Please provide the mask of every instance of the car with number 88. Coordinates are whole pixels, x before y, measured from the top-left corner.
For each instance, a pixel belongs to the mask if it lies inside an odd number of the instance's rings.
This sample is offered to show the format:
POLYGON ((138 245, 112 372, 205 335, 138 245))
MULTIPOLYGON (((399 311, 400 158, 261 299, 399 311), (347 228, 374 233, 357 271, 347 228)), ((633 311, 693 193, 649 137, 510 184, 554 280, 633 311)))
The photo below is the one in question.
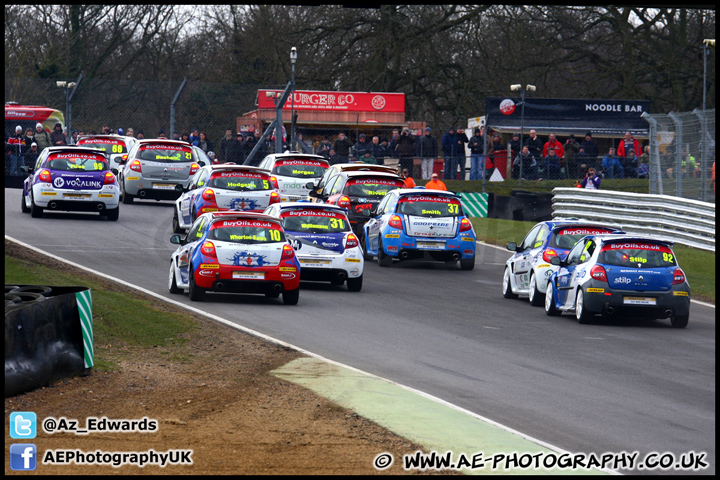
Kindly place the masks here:
POLYGON ((684 272, 679 266, 673 248, 673 242, 651 236, 605 234, 587 236, 579 240, 564 260, 554 257, 550 262, 558 268, 549 278, 546 285, 545 308, 547 315, 558 315, 565 312, 573 313, 580 324, 589 323, 598 314, 605 316, 627 316, 656 319, 670 318, 672 327, 684 328, 688 325, 691 291, 684 272))

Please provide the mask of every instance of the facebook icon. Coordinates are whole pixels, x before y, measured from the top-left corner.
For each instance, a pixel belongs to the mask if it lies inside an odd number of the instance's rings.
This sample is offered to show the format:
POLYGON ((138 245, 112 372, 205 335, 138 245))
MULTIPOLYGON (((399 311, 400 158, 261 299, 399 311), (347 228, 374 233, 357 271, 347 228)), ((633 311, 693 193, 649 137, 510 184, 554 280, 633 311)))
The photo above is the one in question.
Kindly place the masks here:
POLYGON ((10 447, 10 466, 12 470, 20 470, 22 471, 35 470, 37 463, 37 447, 33 444, 12 444, 10 447))

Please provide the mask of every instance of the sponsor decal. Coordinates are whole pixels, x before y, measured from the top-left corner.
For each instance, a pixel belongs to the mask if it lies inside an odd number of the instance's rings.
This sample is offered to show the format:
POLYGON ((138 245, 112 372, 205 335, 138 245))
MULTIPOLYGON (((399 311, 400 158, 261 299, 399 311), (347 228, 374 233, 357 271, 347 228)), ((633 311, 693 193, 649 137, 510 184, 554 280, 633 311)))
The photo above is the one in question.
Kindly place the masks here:
POLYGON ((302 209, 302 210, 283 211, 279 218, 302 216, 313 216, 335 218, 344 219, 345 217, 341 212, 337 212, 311 209, 313 210, 302 209))
POLYGON ((44 195, 51 196, 55 196, 58 194, 54 192, 41 192, 41 195, 46 196, 44 195))
POLYGON ((566 228, 558 232, 558 235, 591 235, 598 234, 609 233, 612 231, 607 229, 587 228, 566 228))
POLYGON ((232 259, 233 265, 240 266, 254 267, 255 266, 265 266, 268 262, 266 261, 267 255, 260 255, 256 253, 242 251, 244 252, 236 252, 232 259))
POLYGON ((629 243, 614 243, 609 245, 605 245, 602 250, 630 249, 639 249, 661 251, 665 250, 669 252, 668 248, 664 246, 655 244, 629 243))
POLYGON ((461 240, 464 241, 469 241, 473 242, 476 240, 470 237, 462 237, 461 240))
POLYGON ((327 162, 323 162, 315 160, 280 160, 275 163, 275 166, 289 165, 293 166, 295 165, 302 166, 306 166, 323 167, 327 166, 327 162))
POLYGON ((281 276, 281 278, 289 279, 293 279, 297 276, 296 275, 295 273, 282 273, 281 276))
POLYGON ((618 277, 614 279, 613 283, 618 284, 628 284, 632 282, 633 281, 629 278, 625 277, 618 277))
POLYGON ((94 154, 85 154, 71 153, 63 154, 59 153, 57 154, 51 155, 48 157, 48 161, 56 159, 88 159, 101 162, 105 162, 105 157, 94 154))
POLYGON ((211 227, 211 229, 221 227, 251 227, 268 228, 272 228, 279 229, 279 225, 273 223, 256 220, 224 220, 219 222, 215 222, 211 227))
POLYGON ((295 272, 298 270, 294 267, 281 267, 278 269, 282 272, 284 271, 291 272, 295 272))
POLYGON ((63 177, 56 177, 53 181, 53 186, 56 188, 76 188, 80 189, 85 188, 96 188, 98 189, 102 187, 102 181, 90 178, 82 178, 78 177, 71 179, 67 179, 63 177))
POLYGON ((282 183, 281 187, 284 189, 299 189, 306 190, 305 185, 300 183, 296 183, 294 182, 292 183, 282 183))
POLYGON ((97 196, 105 198, 111 198, 115 196, 112 194, 100 194, 97 196))
POLYGON ((539 266, 538 264, 536 268, 552 268, 552 265, 548 264, 540 264, 539 266))
POLYGON ((147 145, 141 146, 139 150, 171 150, 181 152, 185 152, 192 153, 191 149, 188 147, 180 145, 164 144, 151 144, 147 145))
POLYGON ((354 179, 348 181, 347 186, 356 185, 391 185, 400 187, 404 187, 404 183, 400 180, 388 179, 374 179, 371 178, 367 179, 354 179))
POLYGON ((410 243, 406 242, 402 242, 402 246, 407 247, 411 247, 414 245, 411 241, 410 243))
POLYGON ((388 251, 397 251, 398 249, 398 247, 396 246, 388 246, 386 247, 388 251))
POLYGON ((239 177, 248 178, 265 179, 269 178, 265 175, 249 172, 237 171, 238 172, 233 171, 234 172, 222 172, 213 174, 211 178, 224 177, 239 177))
POLYGON ((676 296, 689 296, 689 293, 684 291, 673 291, 673 295, 676 296))
POLYGON ((401 237, 397 234, 387 234, 386 233, 385 238, 398 238, 401 237))
POLYGON ((423 201, 426 202, 449 203, 453 203, 460 204, 457 200, 449 197, 439 196, 415 195, 410 196, 406 196, 401 198, 398 203, 411 202, 419 202, 423 201))
POLYGON ((230 201, 229 210, 255 210, 260 207, 259 203, 254 199, 239 198, 235 198, 230 201))
POLYGON ((425 221, 421 222, 413 222, 412 225, 415 226, 428 226, 442 228, 448 228, 450 227, 450 223, 428 222, 425 221))
POLYGON ((604 289, 602 288, 587 288, 587 292, 594 293, 604 293, 604 289))
POLYGON ((474 253, 474 251, 473 250, 469 250, 465 249, 467 250, 463 250, 463 254, 470 255, 474 253))
POLYGON ((219 269, 219 264, 201 264, 200 267, 200 269, 219 269))
POLYGON ((345 261, 347 262, 360 263, 361 261, 360 259, 350 258, 346 258, 345 261))
POLYGON ((509 99, 505 99, 500 102, 499 108, 502 114, 506 115, 510 115, 514 113, 516 106, 514 102, 509 99))
POLYGON ((127 177, 126 180, 131 181, 135 180, 139 180, 139 177, 127 177))
POLYGON ((213 276, 215 275, 215 271, 211 269, 202 269, 198 271, 198 274, 202 276, 213 276))

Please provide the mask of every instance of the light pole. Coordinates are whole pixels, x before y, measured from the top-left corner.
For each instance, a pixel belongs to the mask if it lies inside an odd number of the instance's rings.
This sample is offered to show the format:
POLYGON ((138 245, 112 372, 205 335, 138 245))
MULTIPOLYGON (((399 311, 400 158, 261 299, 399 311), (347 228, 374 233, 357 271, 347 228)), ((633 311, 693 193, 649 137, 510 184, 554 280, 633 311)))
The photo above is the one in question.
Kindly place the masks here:
MULTIPOLYGON (((526 85, 524 89, 521 84, 514 84, 510 86, 511 91, 521 91, 521 125, 520 140, 520 144, 521 152, 520 150, 519 155, 521 154, 523 145, 524 121, 525 94, 526 91, 534 92, 537 88, 533 85, 526 85)), ((521 159, 520 163, 519 180, 519 186, 522 186, 523 174, 523 163, 521 159)))
POLYGON ((74 88, 77 84, 74 82, 60 81, 56 81, 56 87, 65 89, 66 103, 66 126, 68 133, 71 133, 71 104, 70 89, 74 88))
POLYGON ((294 81, 295 73, 295 66, 297 59, 297 51, 296 47, 292 47, 290 52, 290 56, 292 72, 292 77, 291 81, 292 85, 291 96, 291 135, 290 150, 293 150, 295 146, 295 132, 294 101, 295 79, 294 81))

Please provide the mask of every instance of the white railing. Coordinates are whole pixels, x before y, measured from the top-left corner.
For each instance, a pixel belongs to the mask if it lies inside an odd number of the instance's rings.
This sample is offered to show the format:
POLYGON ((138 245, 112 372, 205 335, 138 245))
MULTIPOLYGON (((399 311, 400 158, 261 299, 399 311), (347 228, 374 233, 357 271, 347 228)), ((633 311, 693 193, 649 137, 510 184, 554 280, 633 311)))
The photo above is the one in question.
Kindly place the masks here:
POLYGON ((715 204, 671 196, 573 188, 554 188, 553 193, 553 218, 572 217, 598 221, 621 226, 627 233, 650 234, 666 238, 677 243, 705 250, 715 251, 715 204))

